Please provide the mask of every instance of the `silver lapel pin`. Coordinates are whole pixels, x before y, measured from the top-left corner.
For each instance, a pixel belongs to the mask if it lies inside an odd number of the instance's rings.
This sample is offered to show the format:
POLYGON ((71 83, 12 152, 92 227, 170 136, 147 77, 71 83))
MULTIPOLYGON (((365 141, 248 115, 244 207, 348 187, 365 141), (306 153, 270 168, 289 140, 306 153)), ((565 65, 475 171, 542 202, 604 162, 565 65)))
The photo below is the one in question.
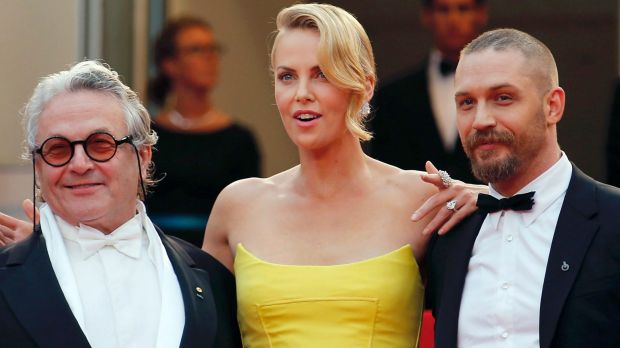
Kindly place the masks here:
POLYGON ((570 267, 569 264, 566 263, 566 261, 563 261, 561 268, 561 270, 565 272, 569 270, 570 267))

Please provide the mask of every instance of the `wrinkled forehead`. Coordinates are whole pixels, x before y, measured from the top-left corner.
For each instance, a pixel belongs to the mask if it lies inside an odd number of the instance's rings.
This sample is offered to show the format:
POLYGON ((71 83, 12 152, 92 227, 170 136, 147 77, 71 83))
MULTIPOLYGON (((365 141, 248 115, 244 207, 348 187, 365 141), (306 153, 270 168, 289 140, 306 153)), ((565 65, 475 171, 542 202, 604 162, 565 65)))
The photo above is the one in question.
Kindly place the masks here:
POLYGON ((108 93, 86 90, 72 92, 64 92, 52 98, 44 107, 39 117, 36 139, 38 143, 52 136, 63 136, 70 140, 83 139, 94 132, 103 131, 111 134, 117 139, 126 136, 128 127, 125 121, 124 112, 117 98, 108 93))

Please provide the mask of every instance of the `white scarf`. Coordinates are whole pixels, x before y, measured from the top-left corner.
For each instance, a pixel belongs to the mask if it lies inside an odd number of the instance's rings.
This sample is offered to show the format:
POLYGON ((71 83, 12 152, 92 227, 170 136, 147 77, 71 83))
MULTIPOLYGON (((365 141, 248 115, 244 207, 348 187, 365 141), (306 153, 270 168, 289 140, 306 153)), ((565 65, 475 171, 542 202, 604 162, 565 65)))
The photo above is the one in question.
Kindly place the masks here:
MULTIPOLYGON (((148 252, 156 267, 162 298, 158 333, 156 348, 179 347, 181 340, 185 322, 185 316, 183 299, 179 283, 165 249, 153 224, 146 214, 144 204, 139 200, 136 208, 141 218, 143 227, 146 232, 149 243, 148 252)), ((76 281, 70 263, 64 242, 53 213, 48 204, 43 204, 40 210, 41 228, 52 267, 71 310, 88 340, 85 328, 83 309, 76 281)))

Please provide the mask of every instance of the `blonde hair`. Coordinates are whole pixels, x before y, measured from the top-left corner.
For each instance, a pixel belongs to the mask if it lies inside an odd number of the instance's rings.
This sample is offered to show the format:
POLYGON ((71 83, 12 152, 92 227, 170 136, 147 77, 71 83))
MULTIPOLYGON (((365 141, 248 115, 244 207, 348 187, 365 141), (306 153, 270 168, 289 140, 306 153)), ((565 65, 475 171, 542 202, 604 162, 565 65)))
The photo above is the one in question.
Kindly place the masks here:
POLYGON ((351 14, 340 8, 326 4, 298 4, 281 10, 276 19, 277 29, 271 52, 271 66, 274 67, 274 56, 279 38, 288 30, 297 29, 308 29, 317 31, 320 37, 319 41, 318 60, 320 69, 329 81, 339 88, 348 90, 352 92, 346 114, 346 125, 350 132, 362 141, 370 140, 373 136, 365 129, 364 122, 367 115, 363 115, 360 111, 365 101, 366 88, 368 80, 376 81, 375 61, 369 38, 361 25, 351 14))

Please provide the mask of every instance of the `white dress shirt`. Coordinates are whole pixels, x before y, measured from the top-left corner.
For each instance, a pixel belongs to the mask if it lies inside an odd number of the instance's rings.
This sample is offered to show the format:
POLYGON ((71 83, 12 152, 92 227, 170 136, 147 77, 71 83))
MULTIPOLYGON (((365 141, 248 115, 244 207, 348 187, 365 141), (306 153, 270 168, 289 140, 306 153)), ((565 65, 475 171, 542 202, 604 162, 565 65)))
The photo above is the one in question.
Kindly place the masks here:
POLYGON ((454 98, 455 91, 454 88, 454 72, 447 75, 441 75, 439 67, 442 59, 442 55, 437 49, 433 49, 430 54, 427 73, 428 83, 428 90, 431 103, 431 107, 442 142, 446 151, 453 151, 456 144, 458 133, 456 122, 456 108, 454 98))
MULTIPOLYGON (((518 192, 523 193, 535 191, 533 209, 520 212, 509 210, 488 214, 483 223, 474 245, 469 263, 460 309, 458 328, 458 346, 479 348, 514 347, 522 348, 539 347, 539 321, 541 297, 547 262, 556 225, 572 173, 572 166, 563 152, 560 159, 550 168, 518 192)), ((489 186, 490 194, 496 198, 506 198, 489 186)))
POLYGON ((102 233, 85 225, 73 226, 56 216, 60 232, 63 236, 69 260, 75 279, 84 314, 84 330, 89 342, 94 348, 123 347, 155 347, 157 342, 161 307, 161 294, 157 270, 151 253, 148 252, 150 245, 140 220, 140 214, 136 216, 111 233, 110 236, 125 233, 135 233, 133 238, 138 250, 130 252, 131 256, 120 251, 110 243, 97 250, 88 250, 80 241, 80 235, 99 235, 103 238, 109 238, 102 233))

